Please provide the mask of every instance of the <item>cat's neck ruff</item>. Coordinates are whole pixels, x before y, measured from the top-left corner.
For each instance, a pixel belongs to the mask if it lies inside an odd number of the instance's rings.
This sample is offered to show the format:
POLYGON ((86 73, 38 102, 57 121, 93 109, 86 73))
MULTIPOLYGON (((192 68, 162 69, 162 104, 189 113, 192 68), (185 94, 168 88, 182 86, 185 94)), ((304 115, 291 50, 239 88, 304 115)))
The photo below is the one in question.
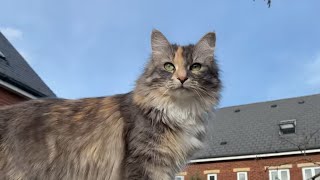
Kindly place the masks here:
POLYGON ((173 96, 158 96, 152 93, 148 93, 143 96, 137 93, 132 96, 134 101, 141 109, 156 109, 164 113, 168 117, 170 121, 174 121, 180 124, 188 125, 196 124, 201 118, 212 110, 212 105, 209 100, 201 99, 200 101, 198 97, 187 96, 185 97, 181 96, 177 97, 173 96))
POLYGON ((196 99, 194 98, 190 98, 182 99, 184 98, 177 99, 171 98, 165 102, 161 102, 157 105, 155 107, 159 109, 164 110, 168 115, 171 114, 174 116, 179 114, 181 117, 181 118, 185 119, 191 116, 198 116, 205 112, 202 102, 200 102, 196 99))

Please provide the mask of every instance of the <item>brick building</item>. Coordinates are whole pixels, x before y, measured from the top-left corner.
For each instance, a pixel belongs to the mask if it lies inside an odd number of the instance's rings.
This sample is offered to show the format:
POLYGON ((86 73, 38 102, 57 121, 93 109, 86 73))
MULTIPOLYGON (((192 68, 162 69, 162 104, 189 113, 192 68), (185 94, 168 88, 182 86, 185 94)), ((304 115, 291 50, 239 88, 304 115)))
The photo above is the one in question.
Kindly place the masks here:
POLYGON ((180 173, 176 176, 176 180, 264 180, 304 180, 309 179, 320 172, 320 94, 314 95, 259 103, 222 108, 217 110, 216 114, 208 124, 208 133, 206 142, 204 148, 194 156, 187 167, 180 173))
POLYGON ((57 97, 50 89, 41 79, 37 74, 29 65, 25 60, 5 37, 0 31, 0 106, 7 105, 27 100, 32 99, 47 97, 57 97))

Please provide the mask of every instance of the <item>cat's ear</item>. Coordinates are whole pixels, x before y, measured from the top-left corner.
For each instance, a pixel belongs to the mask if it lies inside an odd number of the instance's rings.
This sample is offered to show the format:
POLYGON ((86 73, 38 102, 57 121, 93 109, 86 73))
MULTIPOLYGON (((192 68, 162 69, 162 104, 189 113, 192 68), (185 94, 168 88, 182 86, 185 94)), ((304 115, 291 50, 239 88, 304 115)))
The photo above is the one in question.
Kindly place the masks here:
POLYGON ((199 41, 195 46, 194 52, 194 56, 197 58, 198 57, 206 58, 207 57, 213 56, 214 51, 215 47, 216 39, 216 34, 214 32, 210 32, 208 33, 202 37, 199 41))
POLYGON ((163 34, 159 31, 155 29, 152 32, 151 38, 152 52, 153 55, 163 55, 169 52, 170 52, 170 44, 169 42, 163 34))

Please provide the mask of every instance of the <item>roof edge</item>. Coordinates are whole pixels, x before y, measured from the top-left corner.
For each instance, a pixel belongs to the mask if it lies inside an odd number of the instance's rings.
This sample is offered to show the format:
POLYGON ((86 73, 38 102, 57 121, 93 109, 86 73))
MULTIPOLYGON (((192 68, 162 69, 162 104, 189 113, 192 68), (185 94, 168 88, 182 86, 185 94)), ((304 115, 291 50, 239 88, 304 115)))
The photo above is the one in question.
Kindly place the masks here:
POLYGON ((266 103, 274 103, 280 101, 287 100, 291 100, 295 99, 302 98, 310 97, 320 95, 319 93, 316 93, 314 94, 299 96, 290 97, 278 99, 264 101, 260 101, 256 102, 241 104, 228 106, 222 107, 217 108, 219 109, 225 109, 239 107, 252 105, 266 103))
POLYGON ((10 86, 17 87, 19 89, 23 90, 23 91, 28 93, 32 95, 32 96, 39 97, 46 97, 49 95, 46 95, 34 89, 29 86, 14 79, 4 74, 0 73, 0 80, 1 80, 6 83, 12 85, 10 86))
POLYGON ((21 89, 6 82, 0 79, 0 86, 3 86, 8 89, 18 93, 19 94, 25 97, 32 99, 37 99, 37 97, 21 89))
POLYGON ((250 155, 234 156, 224 157, 212 158, 198 159, 190 160, 189 163, 197 163, 210 162, 223 161, 234 160, 251 159, 262 158, 271 157, 284 156, 293 155, 297 155, 302 154, 300 155, 307 154, 316 153, 320 153, 320 149, 310 149, 312 150, 294 151, 285 152, 275 153, 257 154, 250 155))

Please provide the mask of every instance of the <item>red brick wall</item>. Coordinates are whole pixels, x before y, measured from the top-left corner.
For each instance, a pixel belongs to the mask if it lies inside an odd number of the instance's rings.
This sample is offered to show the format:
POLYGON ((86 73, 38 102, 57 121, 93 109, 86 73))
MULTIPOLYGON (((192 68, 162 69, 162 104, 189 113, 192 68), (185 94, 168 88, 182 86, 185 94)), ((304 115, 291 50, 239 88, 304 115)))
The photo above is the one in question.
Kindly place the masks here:
MULTIPOLYGON (((265 170, 265 166, 279 166, 285 164, 292 164, 292 168, 289 168, 290 172, 290 180, 302 180, 302 168, 298 167, 297 168, 297 164, 304 163, 308 163, 311 161, 306 160, 306 158, 301 155, 296 156, 288 156, 278 157, 259 159, 254 159, 231 161, 226 161, 209 163, 189 164, 184 171, 188 173, 185 177, 185 180, 191 180, 192 176, 198 173, 202 180, 207 180, 207 176, 204 173, 205 170, 221 170, 217 175, 217 180, 237 180, 237 173, 232 171, 235 168, 250 168, 250 171, 248 173, 248 180, 269 180, 269 171, 265 170)), ((308 158, 315 162, 320 162, 320 153, 317 154, 307 155, 307 159, 308 158)))
POLYGON ((28 100, 28 99, 24 97, 14 93, 0 86, 0 106, 13 104, 16 103, 23 101, 28 100))

